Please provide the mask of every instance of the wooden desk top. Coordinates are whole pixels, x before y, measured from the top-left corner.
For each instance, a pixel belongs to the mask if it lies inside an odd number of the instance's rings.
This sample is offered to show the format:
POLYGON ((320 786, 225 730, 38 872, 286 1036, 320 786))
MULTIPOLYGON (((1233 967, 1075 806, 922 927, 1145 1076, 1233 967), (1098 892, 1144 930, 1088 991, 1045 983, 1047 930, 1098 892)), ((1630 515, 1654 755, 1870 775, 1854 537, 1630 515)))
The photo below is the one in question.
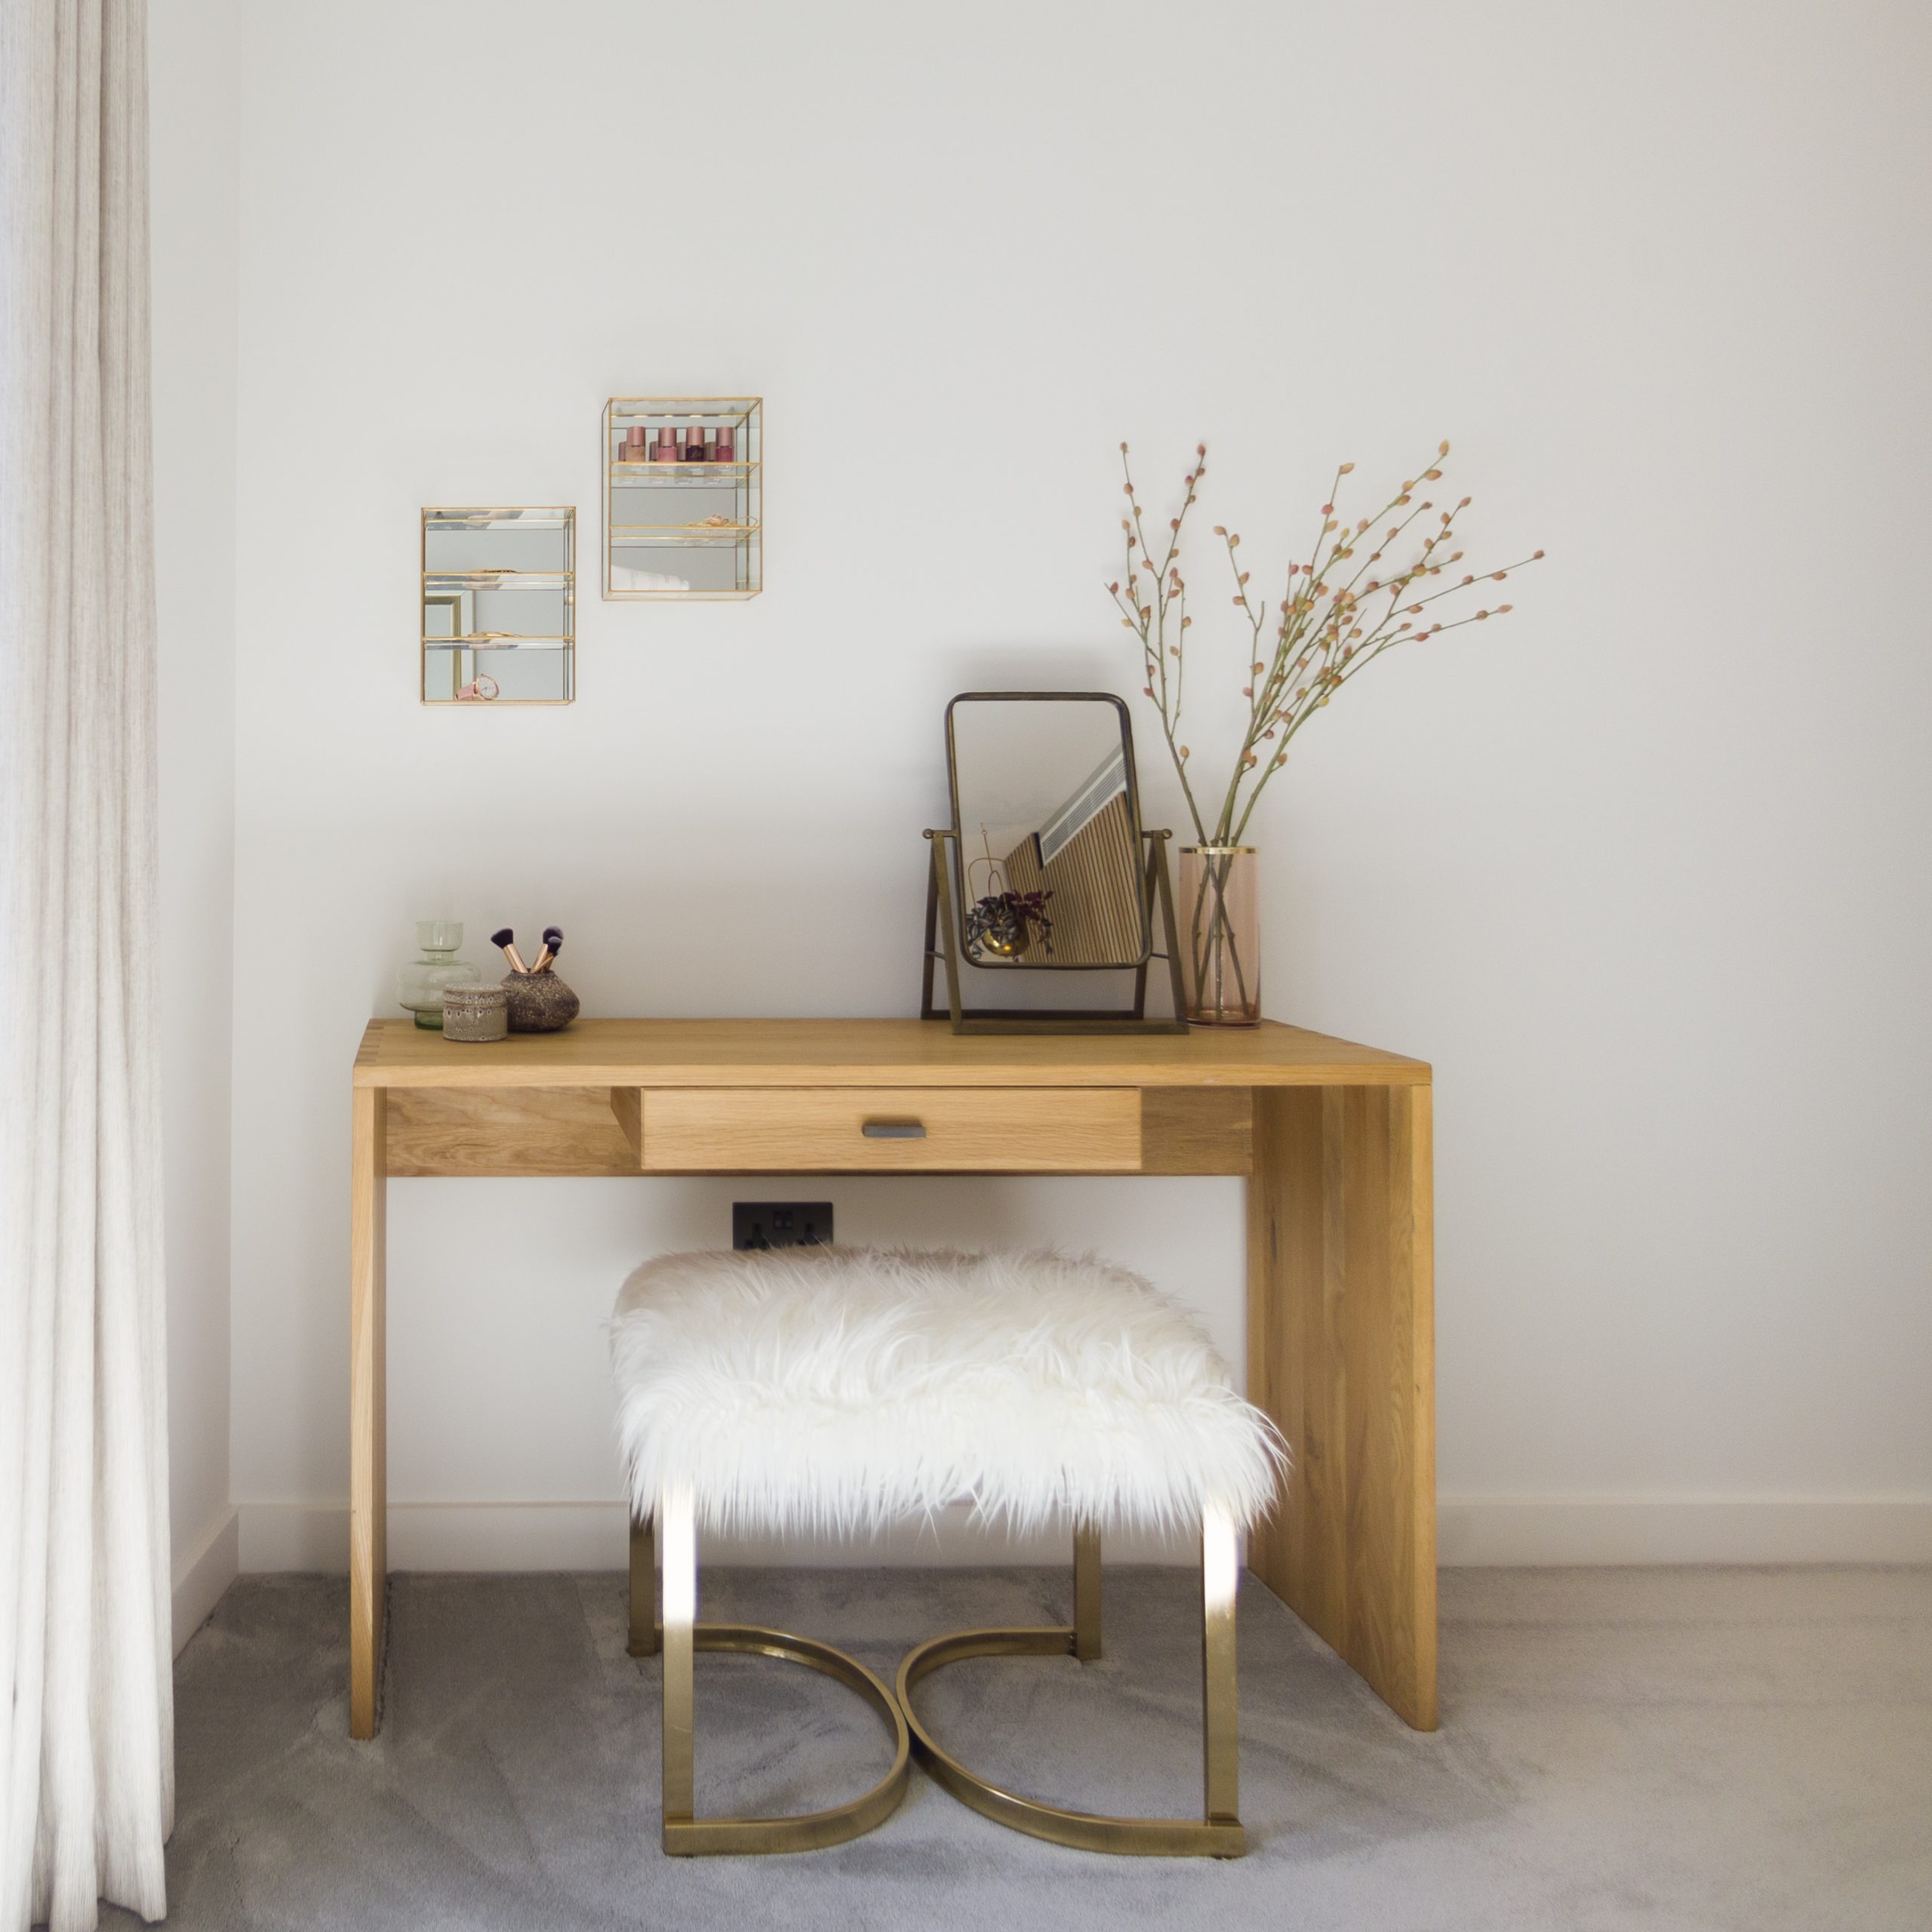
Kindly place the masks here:
POLYGON ((1427 1063, 1273 1022, 1248 1029, 1199 1029, 1183 1035, 954 1035, 946 1023, 909 1020, 684 1020, 583 1019, 558 1034, 515 1035, 493 1044, 457 1044, 408 1020, 371 1020, 355 1060, 355 1086, 402 1088, 621 1086, 716 1088, 1111 1086, 1152 1087, 1422 1086, 1431 1081, 1427 1063))

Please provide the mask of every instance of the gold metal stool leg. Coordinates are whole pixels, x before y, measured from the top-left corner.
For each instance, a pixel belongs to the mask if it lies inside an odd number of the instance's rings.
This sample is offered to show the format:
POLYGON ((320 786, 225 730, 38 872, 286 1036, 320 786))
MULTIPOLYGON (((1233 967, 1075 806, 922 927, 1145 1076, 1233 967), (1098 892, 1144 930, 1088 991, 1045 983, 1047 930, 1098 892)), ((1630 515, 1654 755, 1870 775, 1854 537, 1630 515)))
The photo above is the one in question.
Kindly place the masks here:
POLYGON ((1238 1541, 1232 1521, 1219 1515, 1204 1521, 1202 1541, 1202 1620, 1204 1814, 1209 1826, 1230 1826, 1239 1833, 1236 1635, 1239 1563, 1238 1541))
POLYGON ((636 1658, 657 1654, 660 1645, 654 1530, 651 1518, 631 1522, 629 1537, 629 1654, 636 1658))
POLYGON ((1097 1528, 1082 1527, 1075 1530, 1074 1539, 1074 1580, 1073 1654, 1081 1663, 1098 1660, 1102 1655, 1102 1583, 1100 1534, 1097 1528))
POLYGON ((1130 1819, 1060 1809, 996 1786, 970 1771, 939 1746, 915 1712, 911 1692, 923 1678, 950 1663, 979 1656, 1099 1656, 1100 1649, 1098 1532, 1076 1532, 1075 1553, 1075 1622, 1071 1626, 963 1631, 933 1640, 908 1653, 897 1673, 897 1695, 921 1767, 955 1797, 1001 1824, 1051 1841, 1094 1851, 1140 1855, 1238 1857, 1247 1849, 1238 1812, 1235 1647, 1235 1608, 1238 1574, 1238 1543, 1233 1520, 1217 1509, 1204 1515, 1202 1542, 1204 1803, 1201 1819, 1130 1819))
MULTIPOLYGON (((828 1644, 758 1626, 700 1623, 696 1619, 697 1586, 694 1500, 688 1490, 669 1491, 660 1500, 657 1524, 663 1563, 663 1844, 667 1854, 767 1854, 814 1849, 841 1843, 873 1829, 897 1808, 909 1780, 910 1735, 899 1705, 882 1681, 860 1663, 828 1644), (776 1817, 699 1819, 694 1816, 693 1657, 695 1651, 757 1653, 804 1664, 854 1689, 877 1711, 895 1740, 894 1763, 884 1780, 858 1798, 826 1810, 776 1817)), ((632 1634, 635 1655, 639 1626, 638 1527, 632 1528, 632 1634)), ((642 1526, 648 1576, 650 1526, 642 1526)))

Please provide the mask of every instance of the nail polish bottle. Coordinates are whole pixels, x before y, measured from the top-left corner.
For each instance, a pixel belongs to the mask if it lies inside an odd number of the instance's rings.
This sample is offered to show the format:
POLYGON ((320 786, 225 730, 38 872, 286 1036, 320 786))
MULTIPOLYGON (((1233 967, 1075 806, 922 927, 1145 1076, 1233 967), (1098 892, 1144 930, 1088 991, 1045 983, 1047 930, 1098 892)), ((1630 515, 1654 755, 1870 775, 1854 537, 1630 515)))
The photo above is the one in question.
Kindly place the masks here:
POLYGON ((679 451, 677 430, 673 427, 667 426, 660 429, 654 460, 661 463, 674 463, 678 460, 679 451))
POLYGON ((735 453, 735 427, 731 426, 721 426, 717 431, 713 460, 725 465, 737 461, 735 453))
POLYGON ((684 459, 687 463, 702 463, 706 460, 704 431, 703 425, 694 423, 686 429, 684 459))

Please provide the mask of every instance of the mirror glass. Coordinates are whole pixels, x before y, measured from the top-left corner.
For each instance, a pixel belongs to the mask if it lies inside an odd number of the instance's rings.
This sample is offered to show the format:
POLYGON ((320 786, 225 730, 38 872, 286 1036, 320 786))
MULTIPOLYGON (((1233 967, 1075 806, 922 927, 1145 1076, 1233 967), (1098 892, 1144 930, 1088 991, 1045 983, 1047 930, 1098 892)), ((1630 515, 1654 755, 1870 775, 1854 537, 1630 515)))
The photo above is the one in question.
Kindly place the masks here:
POLYGON ((1138 967, 1149 955, 1144 866, 1129 722, 1124 704, 1108 694, 965 694, 949 706, 948 724, 958 869, 955 881, 959 943, 968 961, 982 968, 1078 968, 1138 967))

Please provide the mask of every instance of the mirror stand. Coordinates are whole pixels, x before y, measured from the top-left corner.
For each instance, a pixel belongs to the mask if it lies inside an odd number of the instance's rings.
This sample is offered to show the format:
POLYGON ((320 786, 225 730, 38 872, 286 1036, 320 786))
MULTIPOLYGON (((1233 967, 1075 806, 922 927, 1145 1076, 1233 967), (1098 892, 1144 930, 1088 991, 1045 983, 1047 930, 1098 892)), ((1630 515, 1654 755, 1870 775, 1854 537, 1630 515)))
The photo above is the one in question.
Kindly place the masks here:
POLYGON ((952 1030, 956 1034, 1184 1034, 1187 1032, 1178 937, 1167 850, 1168 830, 1145 831, 1146 903, 1158 903, 1166 952, 1150 955, 1168 961, 1175 1017, 1165 1020, 1146 1017, 1146 1007, 1149 959, 1136 967, 1133 1007, 1121 1011, 964 1008, 946 847, 959 836, 950 828, 925 832, 931 855, 926 911, 921 1017, 930 1020, 946 1017, 934 1004, 934 975, 940 962, 946 966, 952 1030))

